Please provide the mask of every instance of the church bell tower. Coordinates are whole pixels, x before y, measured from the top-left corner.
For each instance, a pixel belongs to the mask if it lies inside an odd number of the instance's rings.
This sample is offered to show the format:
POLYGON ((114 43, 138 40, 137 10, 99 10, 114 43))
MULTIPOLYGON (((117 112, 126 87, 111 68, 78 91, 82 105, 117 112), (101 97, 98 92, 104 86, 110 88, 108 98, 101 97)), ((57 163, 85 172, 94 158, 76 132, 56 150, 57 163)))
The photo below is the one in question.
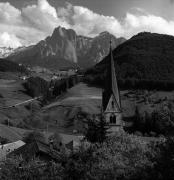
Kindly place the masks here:
POLYGON ((102 95, 102 110, 103 116, 106 122, 108 123, 109 127, 108 131, 112 133, 117 132, 121 130, 123 130, 122 111, 121 104, 120 93, 118 87, 116 74, 115 67, 112 50, 112 41, 110 41, 109 63, 109 65, 107 69, 105 81, 105 86, 102 95))

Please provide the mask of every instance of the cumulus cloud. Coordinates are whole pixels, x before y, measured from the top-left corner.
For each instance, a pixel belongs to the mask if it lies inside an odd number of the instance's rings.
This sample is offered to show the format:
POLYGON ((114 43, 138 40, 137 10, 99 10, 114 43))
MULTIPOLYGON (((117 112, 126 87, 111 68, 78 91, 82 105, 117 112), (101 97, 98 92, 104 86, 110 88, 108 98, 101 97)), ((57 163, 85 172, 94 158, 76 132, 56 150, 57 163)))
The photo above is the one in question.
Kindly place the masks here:
POLYGON ((76 30, 77 33, 80 34, 90 36, 94 36, 103 31, 108 31, 115 34, 116 33, 118 34, 123 31, 122 27, 118 20, 114 17, 112 16, 108 16, 100 15, 84 7, 78 6, 74 6, 68 3, 66 7, 67 8, 60 8, 58 9, 58 13, 59 17, 69 24, 70 27, 76 30))
POLYGON ((1 34, 0 37, 0 46, 11 47, 15 47, 13 48, 21 46, 23 44, 20 43, 18 38, 14 35, 13 34, 11 35, 6 32, 5 32, 1 34))
POLYGON ((156 16, 149 14, 144 10, 139 8, 135 8, 136 12, 134 13, 127 13, 125 17, 120 21, 114 17, 112 16, 105 16, 95 13, 88 9, 84 7, 76 6, 72 6, 71 4, 67 4, 66 8, 59 8, 58 10, 58 14, 64 21, 68 22, 70 26, 74 29, 80 34, 91 36, 94 36, 103 31, 108 31, 118 37, 122 36, 128 38, 142 31, 147 31, 159 33, 174 35, 174 21, 168 21, 161 17, 156 16))
MULTIPOLYGON (((50 5, 47 1, 48 0, 38 0, 37 4, 29 5, 20 10, 14 7, 9 3, 0 3, 0 37, 4 37, 4 32, 6 36, 8 34, 12 41, 19 42, 17 43, 12 43, 8 45, 15 47, 16 47, 20 45, 29 45, 37 42, 43 39, 47 36, 51 34, 55 27, 60 26, 58 25, 66 27, 66 23, 65 23, 60 19, 57 17, 57 13, 55 8, 50 5)), ((1 41, 0 46, 6 46, 9 44, 5 41, 1 41)))
POLYGON ((85 7, 79 6, 75 6, 69 3, 67 3, 65 7, 59 7, 57 9, 49 4, 47 0, 38 0, 36 4, 28 5, 20 10, 14 7, 9 3, 0 3, 0 46, 8 46, 17 47, 23 45, 28 45, 36 43, 51 34, 56 27, 61 26, 74 29, 78 34, 92 37, 98 34, 103 31, 108 31, 118 37, 122 36, 128 38, 142 31, 147 31, 166 34, 174 35, 174 21, 167 21, 166 19, 150 14, 144 10, 139 8, 135 8, 136 12, 127 13, 123 19, 119 20, 113 16, 106 16, 98 14, 85 7))
POLYGON ((146 31, 152 32, 165 34, 174 35, 174 21, 168 21, 161 17, 156 16, 152 15, 141 15, 137 16, 129 13, 128 12, 125 18, 122 26, 125 31, 123 34, 123 36, 128 37, 128 38, 133 35, 139 33, 137 32, 146 31))
POLYGON ((20 10, 19 10, 14 7, 9 4, 11 3, 6 2, 8 3, 0 3, 0 23, 4 23, 8 24, 12 23, 13 24, 19 23, 21 20, 20 16, 21 14, 20 10))

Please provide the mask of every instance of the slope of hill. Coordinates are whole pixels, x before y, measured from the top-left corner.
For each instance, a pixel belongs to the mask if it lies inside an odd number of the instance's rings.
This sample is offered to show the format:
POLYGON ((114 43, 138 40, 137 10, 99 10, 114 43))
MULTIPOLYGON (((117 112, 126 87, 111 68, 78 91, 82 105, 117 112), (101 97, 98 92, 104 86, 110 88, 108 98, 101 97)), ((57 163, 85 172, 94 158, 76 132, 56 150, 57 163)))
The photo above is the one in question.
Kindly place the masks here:
POLYGON ((14 53, 10 56, 8 58, 16 62, 18 62, 33 65, 37 65, 46 67, 51 68, 51 67, 55 68, 70 67, 76 67, 79 65, 82 67, 88 67, 94 65, 106 56, 108 52, 109 46, 109 42, 110 38, 112 38, 114 46, 115 47, 126 40, 123 38, 117 38, 107 32, 102 33, 96 37, 92 38, 82 36, 78 36, 75 31, 71 29, 66 29, 61 27, 57 27, 54 31, 52 35, 41 41, 37 44, 29 47, 21 51, 14 53))
MULTIPOLYGON (((120 45, 113 51, 114 59, 116 63, 116 68, 117 74, 120 79, 128 79, 132 78, 140 80, 161 81, 174 81, 174 37, 166 35, 151 33, 143 32, 145 33, 140 33, 129 40, 120 45)), ((103 61, 99 63, 92 69, 88 70, 86 74, 93 76, 98 76, 103 77, 105 71, 109 60, 109 56, 107 56, 103 61)))
POLYGON ((29 130, 25 130, 20 128, 10 127, 9 127, 5 125, 0 124, 0 137, 4 138, 10 141, 10 142, 19 141, 17 140, 22 140, 23 137, 26 132, 29 132, 29 130))
POLYGON ((27 73, 27 71, 25 67, 14 62, 4 59, 0 59, 0 72, 14 72, 27 73))

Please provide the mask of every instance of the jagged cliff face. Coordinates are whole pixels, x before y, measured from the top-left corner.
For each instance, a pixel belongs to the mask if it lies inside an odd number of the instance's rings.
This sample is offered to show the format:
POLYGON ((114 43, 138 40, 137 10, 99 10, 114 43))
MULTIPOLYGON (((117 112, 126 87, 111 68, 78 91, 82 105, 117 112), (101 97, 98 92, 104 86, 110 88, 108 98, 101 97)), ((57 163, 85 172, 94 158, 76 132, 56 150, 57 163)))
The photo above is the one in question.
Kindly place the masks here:
POLYGON ((75 31, 71 29, 67 29, 60 27, 59 27, 54 30, 52 36, 48 37, 44 40, 41 41, 36 45, 26 49, 27 50, 16 54, 14 54, 10 57, 9 58, 15 61, 28 63, 31 65, 42 65, 47 66, 48 63, 52 63, 54 60, 54 64, 56 64, 56 61, 59 62, 59 65, 70 62, 72 64, 80 65, 80 66, 85 68, 93 65, 97 63, 103 59, 108 53, 109 49, 109 41, 111 36, 113 43, 113 49, 121 43, 125 41, 125 40, 126 39, 122 38, 117 39, 112 35, 107 32, 102 33, 96 37, 92 38, 82 36, 78 36, 75 31))
POLYGON ((46 40, 42 41, 37 44, 37 46, 40 51, 39 51, 41 58, 52 56, 55 56, 61 59, 63 59, 71 61, 75 63, 77 63, 76 46, 77 35, 76 35, 75 31, 71 30, 67 30, 63 28, 60 27, 55 29, 51 37, 47 37, 46 40))
POLYGON ((83 67, 89 67, 94 65, 101 61, 107 54, 108 56, 109 50, 109 45, 110 39, 112 39, 112 43, 113 49, 117 47, 119 45, 125 41, 125 39, 123 38, 118 38, 118 39, 114 36, 107 32, 103 32, 91 40, 90 47, 89 45, 86 52, 83 56, 79 57, 79 64, 83 67))

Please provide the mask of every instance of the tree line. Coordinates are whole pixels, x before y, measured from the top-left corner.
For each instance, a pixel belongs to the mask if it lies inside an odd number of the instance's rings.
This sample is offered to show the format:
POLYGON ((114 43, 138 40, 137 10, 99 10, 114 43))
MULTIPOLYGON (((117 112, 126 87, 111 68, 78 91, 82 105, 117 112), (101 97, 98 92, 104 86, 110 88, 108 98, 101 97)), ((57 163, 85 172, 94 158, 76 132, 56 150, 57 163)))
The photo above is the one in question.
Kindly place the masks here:
POLYGON ((26 90, 26 93, 31 96, 34 97, 43 96, 43 99, 46 101, 50 100, 58 96, 67 91, 67 89, 71 88, 72 87, 80 81, 79 77, 76 75, 75 75, 59 80, 52 80, 49 82, 39 77, 32 77, 28 78, 26 82, 23 85, 26 90))
POLYGON ((144 113, 140 113, 140 112, 137 106, 136 107, 134 116, 129 118, 130 119, 132 119, 133 125, 124 129, 130 133, 133 133, 142 136, 150 136, 154 137, 157 136, 157 137, 162 135, 165 136, 169 136, 173 135, 174 127, 174 117, 173 104, 171 103, 167 103, 169 104, 162 105, 160 108, 156 109, 155 109, 151 112, 144 111, 144 113))
MULTIPOLYGON (((138 89, 155 90, 161 90, 170 91, 174 90, 174 81, 160 80, 141 79, 130 78, 122 79, 124 78, 118 78, 118 85, 121 90, 128 89, 138 89)), ((103 87, 105 86, 105 76, 101 74, 96 74, 98 75, 87 75, 84 77, 84 81, 89 84, 96 86, 103 87)))

